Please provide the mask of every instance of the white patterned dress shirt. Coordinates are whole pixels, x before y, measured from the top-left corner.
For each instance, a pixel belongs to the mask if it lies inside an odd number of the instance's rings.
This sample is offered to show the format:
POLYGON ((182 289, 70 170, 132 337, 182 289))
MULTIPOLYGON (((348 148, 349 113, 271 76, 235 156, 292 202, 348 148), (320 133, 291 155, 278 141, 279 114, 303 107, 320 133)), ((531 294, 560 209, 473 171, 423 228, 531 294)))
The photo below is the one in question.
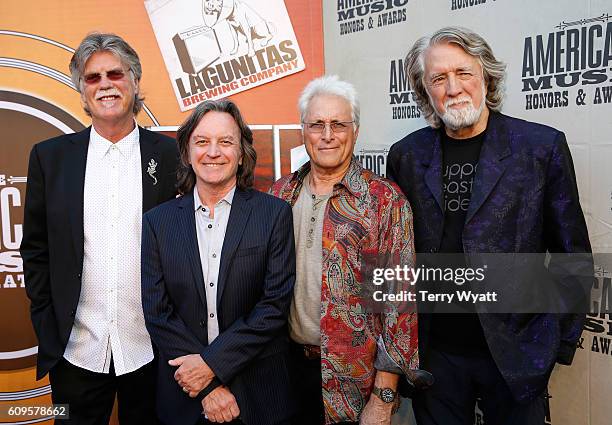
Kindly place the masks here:
POLYGON ((141 300, 141 275, 140 270, 142 211, 142 171, 138 129, 136 125, 134 130, 124 138, 114 144, 99 135, 92 126, 87 156, 84 190, 83 226, 84 230, 84 256, 81 291, 74 323, 64 356, 67 361, 81 368, 100 373, 109 373, 111 358, 117 376, 134 371, 152 361, 153 352, 150 338, 146 330, 141 300))

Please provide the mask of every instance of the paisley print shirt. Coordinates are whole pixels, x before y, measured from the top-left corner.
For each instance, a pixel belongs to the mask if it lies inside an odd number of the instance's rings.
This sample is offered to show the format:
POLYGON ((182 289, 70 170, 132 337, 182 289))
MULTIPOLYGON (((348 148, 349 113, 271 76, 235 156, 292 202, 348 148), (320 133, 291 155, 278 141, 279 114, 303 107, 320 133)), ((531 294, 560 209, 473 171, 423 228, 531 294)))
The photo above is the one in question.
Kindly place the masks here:
MULTIPOLYGON (((377 347, 376 340, 381 336, 388 354, 405 372, 418 367, 416 306, 409 306, 406 313, 391 312, 378 314, 365 312, 360 292, 362 283, 361 266, 362 255, 388 254, 396 263, 414 266, 414 248, 412 215, 409 203, 395 184, 365 169, 353 158, 348 171, 340 183, 335 185, 324 214, 322 250, 321 327, 321 365, 326 423, 357 421, 370 396, 376 372, 374 368, 377 347)), ((270 190, 272 194, 285 200, 292 206, 297 200, 305 178, 310 170, 310 162, 295 172, 278 180, 270 190)))

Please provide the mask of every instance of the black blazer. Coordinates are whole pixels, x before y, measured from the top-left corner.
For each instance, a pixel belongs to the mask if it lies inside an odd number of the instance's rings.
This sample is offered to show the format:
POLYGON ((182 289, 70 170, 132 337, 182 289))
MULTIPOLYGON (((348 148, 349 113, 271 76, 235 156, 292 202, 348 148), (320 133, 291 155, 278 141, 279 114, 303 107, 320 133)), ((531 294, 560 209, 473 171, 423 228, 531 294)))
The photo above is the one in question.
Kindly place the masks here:
POLYGON ((288 374, 287 351, 288 346, 287 320, 295 278, 295 252, 291 207, 281 200, 256 190, 235 190, 221 255, 217 295, 219 335, 209 346, 207 332, 207 306, 196 232, 193 192, 163 204, 144 215, 142 249, 142 298, 147 328, 160 353, 157 408, 159 417, 164 424, 193 425, 201 419, 202 405, 198 398, 193 399, 183 392, 172 376, 177 368, 168 365, 168 360, 184 355, 199 353, 221 382, 229 387, 237 400, 241 421, 247 425, 271 425, 287 421, 293 413, 288 374))
MULTIPOLYGON (((23 226, 23 236, 20 250, 24 265, 26 292, 31 301, 31 319, 39 342, 37 362, 37 379, 43 378, 63 355, 72 329, 80 295, 84 239, 83 219, 84 185, 90 127, 80 132, 50 139, 34 145, 30 154, 23 226)), ((139 127, 142 168, 143 212, 175 196, 176 169, 178 164, 178 151, 174 139, 139 127), (155 175, 157 184, 147 172, 151 158, 157 163, 155 175)))

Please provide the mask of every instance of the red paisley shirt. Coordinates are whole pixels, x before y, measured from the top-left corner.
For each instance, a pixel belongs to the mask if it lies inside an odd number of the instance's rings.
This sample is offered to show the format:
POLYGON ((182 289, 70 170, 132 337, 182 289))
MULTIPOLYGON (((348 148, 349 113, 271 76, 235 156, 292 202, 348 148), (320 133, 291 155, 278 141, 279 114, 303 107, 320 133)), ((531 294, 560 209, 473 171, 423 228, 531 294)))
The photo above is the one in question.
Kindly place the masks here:
MULTIPOLYGON (((414 249, 412 213, 408 202, 395 184, 365 169, 353 158, 348 171, 340 183, 336 184, 326 208, 323 225, 321 309, 321 365, 326 423, 357 421, 370 396, 376 372, 374 368, 378 337, 382 336, 387 353, 405 372, 418 367, 417 319, 414 305, 409 306, 408 313, 393 312, 377 314, 365 312, 360 285, 369 284, 362 281, 361 262, 363 255, 388 254, 397 264, 414 266, 414 249)), ((285 200, 292 206, 296 203, 305 178, 310 170, 310 162, 295 172, 278 180, 270 190, 272 194, 285 200)))

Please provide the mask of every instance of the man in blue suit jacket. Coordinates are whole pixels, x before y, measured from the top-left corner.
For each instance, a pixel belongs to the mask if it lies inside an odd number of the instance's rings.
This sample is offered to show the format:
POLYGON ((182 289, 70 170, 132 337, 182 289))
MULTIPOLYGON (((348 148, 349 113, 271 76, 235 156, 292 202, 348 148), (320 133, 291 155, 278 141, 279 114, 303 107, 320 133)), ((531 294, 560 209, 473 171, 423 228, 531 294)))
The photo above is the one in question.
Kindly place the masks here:
MULTIPOLYGON (((495 58, 488 44, 477 34, 462 28, 448 27, 417 41, 406 57, 406 70, 419 107, 431 126, 412 133, 391 147, 387 164, 387 177, 398 183, 410 201, 414 214, 415 245, 417 253, 590 253, 590 245, 584 217, 580 206, 571 156, 563 133, 549 127, 505 116, 500 113, 505 66, 495 58)), ((419 317, 420 356, 423 368, 433 373, 436 381, 432 388, 414 398, 415 415, 419 425, 441 424, 446 425, 473 424, 475 397, 482 397, 481 407, 488 424, 543 424, 546 386, 554 363, 571 364, 585 316, 575 311, 565 314, 484 314, 477 305, 473 310, 460 314, 424 314, 419 317)), ((580 284, 574 281, 567 293, 582 294, 580 284)), ((588 256, 583 265, 587 273, 592 264, 588 256)))
POLYGON ((185 194, 156 208, 144 216, 142 250, 142 296, 147 328, 160 353, 158 384, 158 416, 164 424, 189 425, 214 422, 253 425, 285 424, 293 414, 287 367, 287 319, 295 276, 295 256, 291 208, 281 200, 251 189, 256 158, 252 143, 252 133, 243 121, 238 108, 228 100, 202 102, 178 130, 178 142, 182 165, 179 175, 179 191, 185 194))

